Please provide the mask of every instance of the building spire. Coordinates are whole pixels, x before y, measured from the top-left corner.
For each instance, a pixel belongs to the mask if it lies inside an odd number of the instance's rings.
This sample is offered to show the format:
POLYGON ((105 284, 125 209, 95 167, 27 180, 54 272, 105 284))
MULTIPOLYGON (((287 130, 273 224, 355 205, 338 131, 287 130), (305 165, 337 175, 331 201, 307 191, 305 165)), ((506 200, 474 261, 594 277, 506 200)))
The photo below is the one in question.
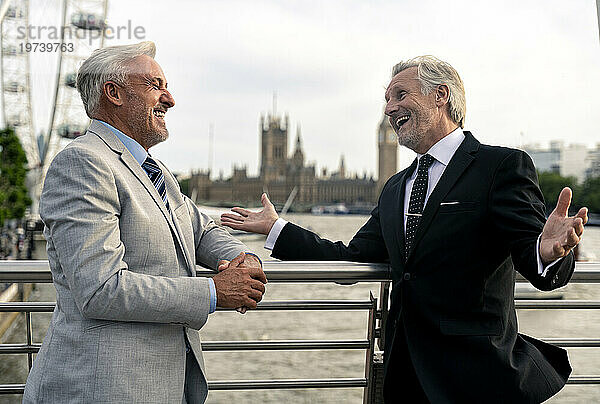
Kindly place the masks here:
POLYGON ((273 117, 276 117, 277 115, 277 94, 275 90, 273 93, 273 117))
POLYGON ((341 178, 345 178, 346 173, 345 170, 345 165, 344 156, 345 155, 341 154, 340 161, 339 170, 339 174, 341 178))
POLYGON ((297 127, 297 132, 295 148, 293 156, 294 163, 296 167, 300 168, 304 166, 304 154, 302 149, 301 134, 300 124, 298 122, 297 127))
POLYGON ((301 127, 299 122, 297 125, 297 132, 296 145, 296 149, 300 149, 302 148, 301 139, 301 127))

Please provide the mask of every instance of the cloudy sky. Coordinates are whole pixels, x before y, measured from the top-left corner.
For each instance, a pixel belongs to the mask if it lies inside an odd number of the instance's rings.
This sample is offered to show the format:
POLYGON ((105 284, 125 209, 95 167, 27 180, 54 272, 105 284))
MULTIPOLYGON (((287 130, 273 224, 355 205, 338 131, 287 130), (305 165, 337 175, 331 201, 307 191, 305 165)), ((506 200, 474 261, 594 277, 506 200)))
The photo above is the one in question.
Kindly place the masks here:
MULTIPOLYGON (((482 1, 470 0, 334 1, 230 0, 176 1, 131 0, 110 2, 107 21, 110 26, 128 25, 145 27, 145 38, 157 44, 157 60, 164 70, 177 105, 166 115, 171 138, 151 151, 176 172, 209 167, 209 125, 215 126, 213 173, 230 173, 232 165, 246 165, 251 174, 257 174, 259 161, 259 117, 272 109, 274 91, 277 95, 277 111, 289 114, 292 127, 290 154, 297 125, 301 125, 305 156, 320 167, 336 168, 342 153, 349 171, 376 174, 376 131, 384 106, 384 90, 389 81, 391 67, 399 60, 430 53, 451 63, 461 74, 467 91, 467 127, 482 142, 512 146, 558 139, 591 146, 600 140, 595 95, 600 93, 600 45, 595 0, 524 0, 482 1)), ((51 20, 57 0, 30 0, 39 17, 51 20)), ((38 94, 37 116, 43 117, 44 95, 38 94)), ((412 155, 401 152, 400 168, 409 164, 412 155)), ((138 41, 122 36, 120 40, 108 41, 107 45, 138 41)), ((38 85, 37 92, 46 91, 52 85, 38 85)), ((51 77, 49 64, 43 65, 46 76, 51 77)))

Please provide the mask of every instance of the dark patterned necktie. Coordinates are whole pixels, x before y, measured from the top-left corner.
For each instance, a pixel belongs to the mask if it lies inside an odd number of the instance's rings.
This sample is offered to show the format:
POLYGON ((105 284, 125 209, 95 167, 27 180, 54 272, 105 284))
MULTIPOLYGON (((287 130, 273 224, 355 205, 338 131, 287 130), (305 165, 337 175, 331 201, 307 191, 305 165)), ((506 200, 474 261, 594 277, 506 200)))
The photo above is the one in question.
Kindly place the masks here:
POLYGON ((428 187, 428 169, 435 160, 431 155, 425 153, 419 160, 417 171, 417 176, 413 184, 410 197, 406 223, 406 239, 405 248, 406 256, 407 258, 413 243, 418 226, 423 212, 425 199, 428 187))
POLYGON ((142 167, 146 172, 162 199, 166 206, 169 210, 169 206, 166 193, 166 188, 163 174, 157 163, 148 155, 145 161, 143 162, 142 167))

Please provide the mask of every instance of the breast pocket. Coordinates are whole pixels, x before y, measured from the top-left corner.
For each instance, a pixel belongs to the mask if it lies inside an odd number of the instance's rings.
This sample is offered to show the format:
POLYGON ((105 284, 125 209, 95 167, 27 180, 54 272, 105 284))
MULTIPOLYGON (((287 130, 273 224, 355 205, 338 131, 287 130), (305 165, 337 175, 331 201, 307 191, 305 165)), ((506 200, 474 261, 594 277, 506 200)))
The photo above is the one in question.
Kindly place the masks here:
POLYGON ((447 201, 441 203, 439 208, 438 213, 443 214, 448 214, 462 212, 472 212, 476 211, 478 206, 478 202, 472 201, 467 202, 457 201, 447 201))

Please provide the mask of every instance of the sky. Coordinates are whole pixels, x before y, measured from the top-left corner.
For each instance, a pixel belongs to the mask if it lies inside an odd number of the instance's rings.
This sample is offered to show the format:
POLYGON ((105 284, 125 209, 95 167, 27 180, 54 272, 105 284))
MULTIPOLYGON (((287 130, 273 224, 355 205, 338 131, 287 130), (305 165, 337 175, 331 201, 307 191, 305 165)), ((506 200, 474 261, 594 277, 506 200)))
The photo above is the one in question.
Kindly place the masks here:
MULTIPOLYGON (((347 172, 377 175, 377 129, 384 107, 384 94, 394 63, 419 55, 432 54, 454 65, 465 83, 467 103, 466 126, 481 142, 516 147, 558 139, 593 146, 600 140, 594 94, 600 94, 600 44, 595 0, 513 0, 493 1, 459 0, 447 1, 407 0, 281 1, 178 0, 167 3, 150 0, 109 1, 107 21, 111 27, 130 24, 144 28, 144 39, 157 43, 156 59, 163 68, 176 104, 166 117, 171 138, 150 150, 173 171, 182 173, 209 168, 209 126, 214 127, 213 174, 229 176, 233 165, 246 166, 250 175, 256 175, 259 168, 259 118, 273 109, 273 93, 277 94, 277 112, 290 115, 289 153, 293 151, 297 125, 300 125, 306 161, 334 170, 343 153, 347 172)), ((44 123, 53 86, 53 64, 46 62, 32 66, 36 118, 44 123)), ((33 20, 57 24, 58 0, 31 0, 33 20)), ((409 165, 414 155, 404 149, 400 152, 399 169, 409 165)), ((118 40, 108 40, 106 45, 140 42, 124 35, 118 40)))

